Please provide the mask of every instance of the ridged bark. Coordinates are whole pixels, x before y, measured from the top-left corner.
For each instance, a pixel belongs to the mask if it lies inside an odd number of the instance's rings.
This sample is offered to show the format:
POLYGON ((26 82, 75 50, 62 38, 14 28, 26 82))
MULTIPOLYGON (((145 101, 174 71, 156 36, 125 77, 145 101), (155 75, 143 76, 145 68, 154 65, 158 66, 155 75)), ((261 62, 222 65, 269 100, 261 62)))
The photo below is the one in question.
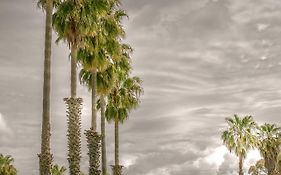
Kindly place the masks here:
POLYGON ((123 167, 122 165, 119 165, 119 121, 117 120, 115 120, 115 164, 116 165, 112 166, 113 174, 116 175, 122 175, 122 171, 123 167))
POLYGON ((97 126, 96 122, 97 118, 96 101, 96 80, 97 74, 96 70, 92 70, 92 79, 91 83, 92 91, 92 115, 91 128, 90 130, 86 130, 85 134, 87 139, 88 152, 89 158, 89 175, 100 175, 101 173, 100 169, 99 171, 100 166, 101 148, 101 136, 98 132, 97 134, 97 126))
POLYGON ((113 166, 112 167, 113 175, 122 175, 122 169, 125 167, 121 165, 115 165, 113 166))
POLYGON ((107 165, 106 148, 106 135, 105 126, 106 122, 105 115, 105 100, 103 96, 101 96, 101 137, 102 135, 101 140, 102 138, 101 142, 102 146, 101 144, 102 152, 102 175, 107 175, 107 165))
POLYGON ((51 153, 50 146, 50 135, 51 137, 50 128, 50 100, 51 72, 51 51, 52 43, 51 45, 52 39, 52 16, 53 4, 53 0, 47 0, 46 3, 46 11, 45 32, 45 47, 44 56, 45 54, 44 63, 44 74, 43 95, 43 105, 42 120, 41 141, 41 152, 42 153, 38 154, 39 158, 39 163, 40 175, 49 175, 50 173, 53 158, 51 153))
POLYGON ((82 99, 80 98, 64 98, 64 100, 67 106, 67 113, 68 123, 67 121, 68 126, 67 130, 68 144, 68 157, 69 169, 70 175, 80 175, 81 171, 80 171, 81 151, 81 117, 82 99))
POLYGON ((244 175, 243 168, 243 157, 241 156, 239 156, 239 175, 244 175))
POLYGON ((87 140, 87 144, 89 151, 88 153, 89 157, 89 175, 100 175, 101 173, 100 169, 99 171, 100 163, 100 159, 101 151, 100 153, 101 143, 101 135, 96 132, 92 129, 91 130, 87 130, 85 133, 87 140))

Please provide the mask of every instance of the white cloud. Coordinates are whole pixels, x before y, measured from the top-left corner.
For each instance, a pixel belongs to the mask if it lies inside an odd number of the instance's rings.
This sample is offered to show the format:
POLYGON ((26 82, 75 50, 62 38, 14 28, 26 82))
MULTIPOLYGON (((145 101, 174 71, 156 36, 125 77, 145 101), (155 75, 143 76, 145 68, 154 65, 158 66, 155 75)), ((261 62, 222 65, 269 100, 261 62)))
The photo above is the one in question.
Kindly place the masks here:
POLYGON ((11 132, 11 130, 8 126, 5 120, 3 115, 0 113, 0 135, 2 133, 7 134, 11 132))
POLYGON ((226 147, 225 146, 221 146, 217 148, 210 154, 210 155, 206 157, 206 161, 210 163, 210 164, 214 164, 218 167, 222 164, 224 160, 224 156, 228 151, 226 147))
POLYGON ((259 23, 261 24, 257 24, 257 28, 259 32, 261 32, 267 29, 270 25, 269 24, 265 24, 259 23))

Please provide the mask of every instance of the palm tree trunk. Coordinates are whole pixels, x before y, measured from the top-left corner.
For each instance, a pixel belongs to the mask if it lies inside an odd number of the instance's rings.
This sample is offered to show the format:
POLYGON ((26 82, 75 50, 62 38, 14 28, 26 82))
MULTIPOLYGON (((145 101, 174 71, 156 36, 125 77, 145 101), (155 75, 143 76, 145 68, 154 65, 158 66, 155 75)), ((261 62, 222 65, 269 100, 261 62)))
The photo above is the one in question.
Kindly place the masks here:
POLYGON ((102 146, 102 175, 107 175, 107 167, 106 150, 106 145, 105 124, 105 101, 104 96, 101 96, 101 133, 102 137, 100 138, 102 138, 101 142, 102 146))
POLYGON ((52 43, 51 45, 52 39, 52 16, 53 4, 53 0, 47 0, 46 12, 45 31, 45 49, 44 70, 44 74, 43 95, 43 102, 42 123, 41 144, 41 153, 37 156, 39 156, 40 174, 43 175, 49 175, 50 173, 52 161, 52 155, 50 149, 50 104, 51 74, 51 49, 52 43))
POLYGON ((115 120, 115 164, 116 165, 112 166, 113 174, 116 175, 122 175, 122 171, 123 167, 122 165, 119 165, 119 121, 117 120, 115 120))
POLYGON ((91 129, 86 131, 87 144, 89 151, 88 153, 89 157, 89 175, 100 175, 101 173, 100 169, 99 171, 100 163, 100 158, 101 152, 100 154, 101 142, 101 137, 99 133, 97 131, 97 126, 96 122, 97 116, 96 118, 97 113, 96 106, 96 80, 97 74, 96 70, 92 70, 92 116, 91 129))
POLYGON ((67 158, 69 165, 69 174, 72 175, 80 175, 80 171, 81 151, 81 117, 82 103, 82 99, 80 98, 65 98, 64 100, 67 106, 67 117, 68 119, 67 124, 68 150, 68 158, 67 158))
POLYGON ((94 132, 98 131, 97 130, 97 123, 96 125, 97 121, 96 123, 97 117, 96 102, 96 83, 97 73, 95 69, 92 72, 92 122, 91 127, 94 132))
POLYGON ((105 131, 105 101, 104 96, 101 96, 101 135, 102 135, 101 139, 101 143, 102 155, 101 154, 102 160, 102 175, 106 175, 107 174, 107 170, 106 153, 106 148, 105 131))
POLYGON ((116 118, 115 123, 115 166, 119 166, 119 122, 116 118))
POLYGON ((272 156, 267 156, 264 158, 265 162, 265 167, 267 170, 268 171, 268 175, 272 175, 274 173, 276 161, 276 157, 272 156))
POLYGON ((81 119, 82 99, 80 98, 76 98, 77 90, 77 58, 78 45, 75 43, 71 45, 71 74, 70 89, 71 97, 69 98, 65 98, 64 101, 66 102, 67 108, 67 116, 68 120, 67 124, 68 130, 67 128, 68 146, 68 152, 69 174, 72 175, 79 175, 80 173, 81 150, 81 119))
POLYGON ((243 157, 241 156, 239 156, 239 175, 244 175, 243 168, 243 157))
POLYGON ((71 97, 76 97, 77 81, 77 67, 76 69, 77 63, 77 59, 76 61, 77 55, 77 51, 78 49, 77 44, 73 44, 71 47, 71 86, 70 84, 71 90, 71 97))

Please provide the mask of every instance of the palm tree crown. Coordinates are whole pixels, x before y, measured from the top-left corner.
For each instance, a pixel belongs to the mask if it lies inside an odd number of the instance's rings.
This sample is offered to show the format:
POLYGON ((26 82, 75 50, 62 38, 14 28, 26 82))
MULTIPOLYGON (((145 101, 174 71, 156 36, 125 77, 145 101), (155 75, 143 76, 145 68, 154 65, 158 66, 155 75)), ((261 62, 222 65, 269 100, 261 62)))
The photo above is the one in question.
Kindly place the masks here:
POLYGON ((259 150, 264 159, 265 163, 264 162, 265 167, 268 171, 268 174, 273 174, 271 173, 275 170, 277 161, 277 157, 280 151, 281 139, 280 141, 281 132, 281 128, 276 126, 275 124, 267 124, 267 123, 259 127, 258 128, 257 136, 258 142, 257 147, 259 150))
POLYGON ((253 135, 253 131, 256 125, 251 116, 247 116, 243 118, 238 117, 240 116, 234 115, 234 118, 227 118, 226 120, 228 124, 229 128, 225 131, 223 132, 222 137, 224 143, 230 151, 230 152, 234 151, 234 153, 238 156, 243 156, 244 159, 246 156, 247 151, 252 148, 255 144, 255 138, 253 135))
POLYGON ((234 115, 234 117, 232 118, 226 118, 226 120, 228 124, 228 129, 223 132, 222 134, 222 138, 223 142, 229 150, 230 152, 234 151, 234 152, 239 158, 239 175, 243 175, 243 162, 249 149, 253 148, 256 144, 256 138, 253 134, 256 125, 251 116, 245 116, 244 118, 240 118, 238 115, 234 115))

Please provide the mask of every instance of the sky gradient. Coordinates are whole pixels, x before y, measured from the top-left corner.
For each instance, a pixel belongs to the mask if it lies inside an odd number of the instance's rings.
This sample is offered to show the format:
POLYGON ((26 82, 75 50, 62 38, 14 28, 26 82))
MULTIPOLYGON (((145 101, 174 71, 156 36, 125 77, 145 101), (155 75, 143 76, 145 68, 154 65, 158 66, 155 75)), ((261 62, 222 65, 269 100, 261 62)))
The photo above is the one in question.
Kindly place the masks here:
MULTIPOLYGON (((221 132, 226 126, 223 118, 235 115, 253 115, 255 120, 260 123, 269 122, 280 123, 281 101, 281 1, 275 0, 139 0, 123 0, 123 5, 131 19, 123 21, 127 36, 126 40, 134 49, 133 60, 134 74, 142 77, 145 93, 140 106, 121 127, 120 149, 121 163, 126 166, 125 175, 237 175, 238 160, 224 148, 220 139, 221 132)), ((42 104, 44 33, 44 13, 36 7, 36 0, 0 0, 0 134, 0 153, 13 155, 20 175, 38 175, 38 155, 40 147, 40 136, 42 104)), ((56 162, 67 167, 66 154, 66 108, 62 99, 70 95, 69 82, 70 71, 69 52, 65 43, 53 44, 52 63, 52 96, 51 100, 52 126, 52 151, 56 162)), ((84 99, 82 122, 83 130, 89 128, 90 120, 90 94, 85 87, 78 86, 78 95, 84 99)), ((113 164, 113 127, 110 123, 107 127, 108 158, 109 164, 113 164)), ((83 155, 82 170, 87 173, 87 161, 85 137, 82 138, 83 155)), ((258 156, 258 152, 251 152, 246 162, 246 167, 253 163, 258 156)), ((53 40, 57 39, 54 33, 53 40)))

